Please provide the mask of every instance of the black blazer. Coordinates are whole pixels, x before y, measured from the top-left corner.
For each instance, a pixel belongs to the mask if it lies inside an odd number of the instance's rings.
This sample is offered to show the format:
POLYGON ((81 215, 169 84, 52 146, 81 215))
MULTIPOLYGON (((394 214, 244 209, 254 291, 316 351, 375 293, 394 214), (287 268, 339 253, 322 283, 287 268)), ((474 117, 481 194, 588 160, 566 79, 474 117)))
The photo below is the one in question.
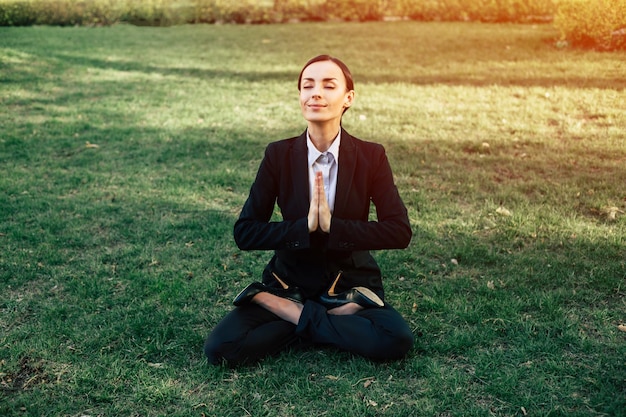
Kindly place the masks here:
POLYGON ((343 291, 356 286, 366 286, 384 298, 380 269, 368 250, 406 248, 410 242, 412 233, 406 209, 395 186, 391 169, 382 145, 353 138, 342 128, 335 204, 329 234, 318 231, 309 234, 307 219, 310 200, 306 132, 300 136, 271 143, 267 147, 249 196, 234 227, 234 238, 241 250, 275 250, 274 254, 263 272, 263 282, 276 285, 272 272, 291 285, 299 286, 307 297, 315 297, 328 288, 339 271, 344 271, 335 291, 343 291), (370 201, 375 204, 377 221, 369 219, 370 201), (273 218, 276 202, 283 220, 273 218))

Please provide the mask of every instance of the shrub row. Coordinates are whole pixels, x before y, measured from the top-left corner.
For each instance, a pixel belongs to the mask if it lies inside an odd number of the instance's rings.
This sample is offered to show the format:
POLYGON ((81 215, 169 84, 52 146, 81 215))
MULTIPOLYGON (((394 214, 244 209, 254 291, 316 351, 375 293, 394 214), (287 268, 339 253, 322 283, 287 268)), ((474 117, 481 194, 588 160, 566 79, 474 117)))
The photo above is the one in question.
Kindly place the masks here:
POLYGON ((0 0, 0 26, 14 26, 40 24, 53 25, 108 25, 118 22, 151 25, 168 25, 186 23, 275 23, 291 21, 321 21, 332 20, 367 21, 398 17, 418 20, 512 22, 554 21, 561 34, 561 42, 606 49, 626 48, 626 0, 344 0, 340 1, 326 0, 0 0))
POLYGON ((448 0, 444 1, 436 0, 398 0, 400 14, 417 20, 476 21, 499 22, 522 22, 551 20, 556 8, 556 0, 448 0))
POLYGON ((608 50, 617 49, 626 49, 626 0, 562 0, 556 13, 554 23, 561 33, 561 41, 584 47, 608 50))
POLYGON ((340 1, 326 0, 0 0, 0 26, 41 24, 64 25, 105 25, 121 21, 142 22, 146 24, 213 23, 217 22, 240 23, 275 23, 295 20, 304 21, 337 20, 360 21, 380 20, 391 17, 401 17, 419 20, 433 20, 516 21, 543 20, 550 19, 555 11, 555 0, 344 0, 340 1))
POLYGON ((109 25, 123 21, 135 23, 143 23, 152 25, 165 24, 176 24, 185 22, 184 13, 177 15, 178 12, 188 9, 188 4, 183 7, 176 5, 177 1, 165 0, 0 0, 0 26, 55 25, 109 25))

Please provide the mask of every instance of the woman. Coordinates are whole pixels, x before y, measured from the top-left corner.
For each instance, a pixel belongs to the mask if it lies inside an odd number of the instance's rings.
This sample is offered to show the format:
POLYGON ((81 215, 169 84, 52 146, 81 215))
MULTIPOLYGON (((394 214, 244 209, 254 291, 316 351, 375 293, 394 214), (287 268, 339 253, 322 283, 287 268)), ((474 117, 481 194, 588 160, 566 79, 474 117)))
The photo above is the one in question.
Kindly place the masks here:
POLYGON ((248 197, 234 228, 235 241, 241 250, 273 250, 274 254, 263 272, 262 282, 255 282, 243 289, 234 299, 235 308, 212 331, 205 344, 205 351, 210 363, 218 364, 224 361, 231 365, 255 361, 293 346, 304 345, 327 345, 376 360, 399 359, 406 355, 413 343, 413 336, 402 316, 385 301, 380 269, 368 250, 406 248, 412 235, 406 209, 398 193, 384 149, 381 145, 360 140, 349 135, 341 126, 342 114, 352 106, 355 96, 352 74, 343 62, 327 54, 310 59, 301 71, 298 83, 301 110, 308 129, 300 136, 269 144, 248 197), (370 201, 376 206, 377 221, 368 221, 370 201), (276 205, 281 209, 282 221, 270 221, 276 205))

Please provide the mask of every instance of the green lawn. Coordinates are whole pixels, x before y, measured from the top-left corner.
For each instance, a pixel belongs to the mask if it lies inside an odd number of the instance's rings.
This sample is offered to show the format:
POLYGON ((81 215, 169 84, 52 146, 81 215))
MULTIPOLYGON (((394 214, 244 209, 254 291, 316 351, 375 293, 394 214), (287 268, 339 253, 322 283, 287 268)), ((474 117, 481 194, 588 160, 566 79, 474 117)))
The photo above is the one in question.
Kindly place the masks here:
POLYGON ((626 53, 603 53, 554 48, 555 30, 550 26, 455 23, 334 23, 252 26, 189 26, 156 28, 122 25, 106 28, 0 28, 0 416, 626 416, 626 333, 618 327, 626 322, 626 53), (416 347, 404 361, 381 364, 326 349, 290 352, 244 369, 208 367, 202 353, 203 338, 231 306, 232 297, 250 281, 257 280, 270 253, 238 251, 231 230, 268 142, 302 133, 305 127, 298 108, 296 82, 298 72, 309 57, 326 52, 339 56, 351 67, 356 80, 357 103, 344 117, 344 125, 353 135, 385 144, 415 232, 410 249, 375 253, 384 271, 387 298, 406 317, 416 336, 416 347))

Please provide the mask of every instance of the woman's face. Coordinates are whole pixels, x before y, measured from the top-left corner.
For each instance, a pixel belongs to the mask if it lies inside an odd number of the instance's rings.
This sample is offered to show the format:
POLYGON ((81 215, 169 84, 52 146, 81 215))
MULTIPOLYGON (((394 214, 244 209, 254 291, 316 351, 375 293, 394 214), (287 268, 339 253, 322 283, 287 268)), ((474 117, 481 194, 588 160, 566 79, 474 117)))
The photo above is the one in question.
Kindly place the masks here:
POLYGON ((339 123, 344 110, 352 105, 354 98, 354 91, 347 89, 345 77, 339 66, 331 61, 322 61, 318 62, 314 62, 304 69, 302 76, 300 88, 300 103, 303 116, 308 122, 321 123, 332 121, 339 123))

